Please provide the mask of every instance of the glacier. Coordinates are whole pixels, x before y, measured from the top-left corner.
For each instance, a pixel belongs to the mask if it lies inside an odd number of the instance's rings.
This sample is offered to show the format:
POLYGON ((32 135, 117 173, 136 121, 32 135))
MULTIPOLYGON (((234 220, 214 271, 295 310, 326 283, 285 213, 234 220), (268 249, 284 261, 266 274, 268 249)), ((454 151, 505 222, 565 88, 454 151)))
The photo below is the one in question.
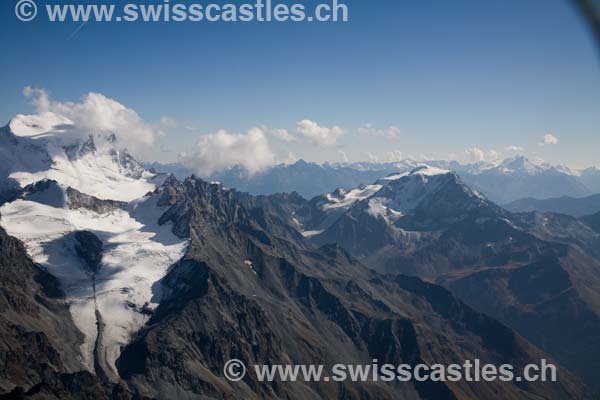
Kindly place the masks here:
POLYGON ((66 296, 73 320, 85 337, 81 347, 81 360, 91 372, 97 367, 98 357, 94 352, 100 352, 101 368, 108 377, 118 379, 115 364, 122 348, 147 321, 152 311, 159 303, 162 291, 160 282, 170 267, 184 256, 188 242, 174 235, 169 224, 159 225, 158 221, 166 208, 157 205, 160 195, 160 185, 166 177, 146 171, 125 149, 119 149, 114 136, 109 132, 98 132, 72 137, 70 120, 53 113, 45 113, 31 116, 18 116, 1 132, 0 151, 4 157, 1 177, 21 191, 0 207, 0 225, 11 235, 22 241, 33 260, 58 279, 66 296), (94 274, 77 253, 74 232, 89 231, 102 241, 103 249, 100 267, 94 274), (111 200, 115 206, 96 209, 74 203, 69 193, 71 188, 98 201, 111 200))

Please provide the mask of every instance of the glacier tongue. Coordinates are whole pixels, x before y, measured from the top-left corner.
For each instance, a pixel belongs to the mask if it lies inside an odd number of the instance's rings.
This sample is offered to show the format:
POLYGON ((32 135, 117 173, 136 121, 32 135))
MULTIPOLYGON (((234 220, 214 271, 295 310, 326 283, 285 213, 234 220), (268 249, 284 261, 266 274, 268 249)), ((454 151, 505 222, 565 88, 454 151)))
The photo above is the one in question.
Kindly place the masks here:
POLYGON ((31 257, 59 279, 71 306, 71 313, 76 324, 86 337, 81 349, 86 365, 93 371, 93 350, 97 335, 94 298, 92 291, 91 274, 75 250, 74 232, 85 230, 92 232, 103 241, 104 252, 100 268, 96 276, 96 303, 105 325, 101 345, 107 368, 115 374, 114 364, 120 353, 120 348, 130 340, 132 334, 141 328, 148 318, 147 310, 151 310, 158 304, 160 291, 156 284, 166 273, 169 267, 183 256, 188 242, 176 237, 168 225, 158 226, 158 220, 164 209, 157 207, 158 195, 154 195, 129 203, 123 210, 119 209, 103 214, 85 209, 72 210, 67 207, 59 208, 29 200, 19 199, 0 208, 2 226, 11 234, 24 242, 31 257))

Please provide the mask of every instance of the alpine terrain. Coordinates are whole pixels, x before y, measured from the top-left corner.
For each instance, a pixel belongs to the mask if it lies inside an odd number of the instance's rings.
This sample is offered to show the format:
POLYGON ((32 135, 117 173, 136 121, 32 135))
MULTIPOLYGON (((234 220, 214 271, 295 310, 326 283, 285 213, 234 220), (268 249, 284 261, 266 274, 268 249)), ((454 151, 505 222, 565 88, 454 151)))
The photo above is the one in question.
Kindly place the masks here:
POLYGON ((424 166, 347 192, 343 190, 308 201, 294 193, 257 197, 192 177, 181 180, 145 170, 121 145, 112 132, 78 132, 70 120, 54 113, 15 117, 0 133, 0 179, 2 199, 0 210, 0 392, 7 398, 68 399, 203 399, 207 398, 374 399, 539 399, 592 398, 581 366, 597 367, 597 260, 597 234, 580 220, 559 215, 509 214, 463 184, 454 173, 424 166), (558 382, 391 381, 346 382, 262 382, 250 373, 237 383, 223 378, 224 362, 233 358, 252 364, 336 364, 406 363, 449 364, 478 359, 483 363, 512 364, 516 368, 545 359, 559 361, 558 382), (562 343, 547 326, 562 323, 562 343))
POLYGON ((593 216, 581 220, 562 214, 532 212, 526 213, 512 213, 498 206, 464 183, 457 174, 448 170, 422 165, 409 172, 390 175, 371 184, 347 191, 340 189, 332 193, 290 205, 290 222, 318 245, 337 243, 367 266, 382 273, 417 276, 431 283, 442 285, 473 308, 492 316, 515 330, 594 386, 600 351, 600 304, 596 289, 600 283, 600 240, 593 216))

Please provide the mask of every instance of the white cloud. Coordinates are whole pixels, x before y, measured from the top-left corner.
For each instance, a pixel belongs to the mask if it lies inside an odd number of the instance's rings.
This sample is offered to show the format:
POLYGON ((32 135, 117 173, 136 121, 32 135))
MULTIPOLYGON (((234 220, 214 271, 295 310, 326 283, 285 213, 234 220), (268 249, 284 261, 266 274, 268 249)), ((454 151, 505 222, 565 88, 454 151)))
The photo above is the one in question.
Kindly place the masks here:
POLYGON ((492 149, 488 151, 487 150, 485 157, 487 161, 495 161, 500 159, 501 155, 499 152, 493 149, 492 149))
POLYGON ((76 129, 69 131, 85 137, 91 132, 105 131, 114 133, 121 144, 130 147, 152 144, 157 136, 164 134, 165 130, 173 127, 177 124, 174 119, 165 116, 156 124, 151 124, 143 120, 135 110, 127 107, 115 100, 107 97, 102 94, 93 92, 88 93, 78 102, 65 102, 52 100, 46 90, 26 86, 22 93, 31 100, 38 112, 53 112, 68 118, 75 124, 76 129))
POLYGON ((505 147, 505 150, 515 152, 523 152, 525 149, 523 147, 514 145, 510 145, 505 147))
POLYGON ((384 161, 387 162, 397 162, 402 160, 403 158, 402 152, 398 150, 394 150, 392 151, 386 152, 384 156, 384 161))
POLYGON ((339 137, 344 133, 343 129, 337 126, 329 127, 325 127, 319 126, 316 122, 308 120, 303 120, 298 122, 297 123, 297 129, 311 144, 321 146, 334 145, 339 137))
POLYGON ((298 158, 293 152, 289 151, 285 159, 284 159, 279 162, 287 165, 290 165, 296 163, 298 160, 298 158))
POLYGON ((384 137, 390 139, 397 138, 400 133, 400 129, 394 126, 389 127, 384 129, 379 129, 375 128, 372 124, 366 124, 365 126, 357 129, 357 133, 365 135, 375 137, 384 137))
POLYGON ((378 157, 372 153, 370 152, 366 152, 367 158, 369 162, 376 163, 378 162, 378 157))
POLYGON ((342 162, 344 163, 348 163, 349 161, 349 159, 345 151, 341 150, 338 150, 338 155, 339 153, 342 162))
POLYGON ((480 162, 485 161, 494 161, 500 159, 500 153, 492 149, 487 151, 476 147, 472 147, 464 151, 462 157, 459 157, 459 161, 470 163, 480 162))
POLYGON ((34 88, 30 86, 26 86, 23 90, 23 95, 28 98, 32 98, 32 102, 37 108, 39 112, 48 111, 50 104, 49 96, 46 90, 42 89, 34 88))
POLYGON ((192 152, 182 156, 181 162, 193 169, 201 176, 208 176, 216 172, 222 171, 238 165, 244 167, 251 176, 275 164, 276 160, 263 130, 259 128, 252 128, 245 134, 239 134, 229 133, 223 130, 201 136, 195 148, 192 152))
POLYGON ((545 134, 542 138, 542 142, 539 143, 540 146, 549 145, 555 145, 559 143, 559 139, 555 136, 551 134, 545 134))
POLYGON ((288 142, 293 142, 297 140, 297 139, 294 135, 290 134, 288 130, 286 129, 273 129, 268 131, 270 134, 279 139, 288 142))

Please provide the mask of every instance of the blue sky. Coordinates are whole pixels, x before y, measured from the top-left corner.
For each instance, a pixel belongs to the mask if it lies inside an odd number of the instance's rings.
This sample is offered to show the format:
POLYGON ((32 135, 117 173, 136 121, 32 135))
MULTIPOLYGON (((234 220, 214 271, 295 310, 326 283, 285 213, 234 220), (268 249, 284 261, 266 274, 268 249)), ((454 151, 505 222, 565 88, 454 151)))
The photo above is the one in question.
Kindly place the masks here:
POLYGON ((351 20, 346 23, 88 23, 73 36, 77 23, 21 22, 14 17, 14 1, 3 1, 0 10, 0 121, 7 122, 16 114, 36 111, 22 93, 25 86, 45 88, 56 101, 76 101, 89 92, 99 92, 135 110, 146 121, 153 124, 166 115, 178 122, 142 154, 145 159, 174 160, 178 153, 189 149, 204 135, 222 129, 243 134, 257 125, 286 130, 300 140, 289 143, 265 132, 268 144, 279 161, 291 151, 295 156, 317 161, 341 161, 345 156, 354 161, 372 157, 383 160, 390 151, 401 152, 404 157, 480 157, 465 149, 480 148, 486 157, 513 155, 506 146, 522 147, 527 155, 573 166, 599 165, 600 132, 600 74, 598 49, 578 12, 565 0, 457 0, 451 1, 347 0, 351 20), (339 126, 344 131, 334 143, 320 144, 305 138, 296 123, 308 119, 323 127, 339 126), (539 145, 546 133, 558 138, 558 144, 539 145))

